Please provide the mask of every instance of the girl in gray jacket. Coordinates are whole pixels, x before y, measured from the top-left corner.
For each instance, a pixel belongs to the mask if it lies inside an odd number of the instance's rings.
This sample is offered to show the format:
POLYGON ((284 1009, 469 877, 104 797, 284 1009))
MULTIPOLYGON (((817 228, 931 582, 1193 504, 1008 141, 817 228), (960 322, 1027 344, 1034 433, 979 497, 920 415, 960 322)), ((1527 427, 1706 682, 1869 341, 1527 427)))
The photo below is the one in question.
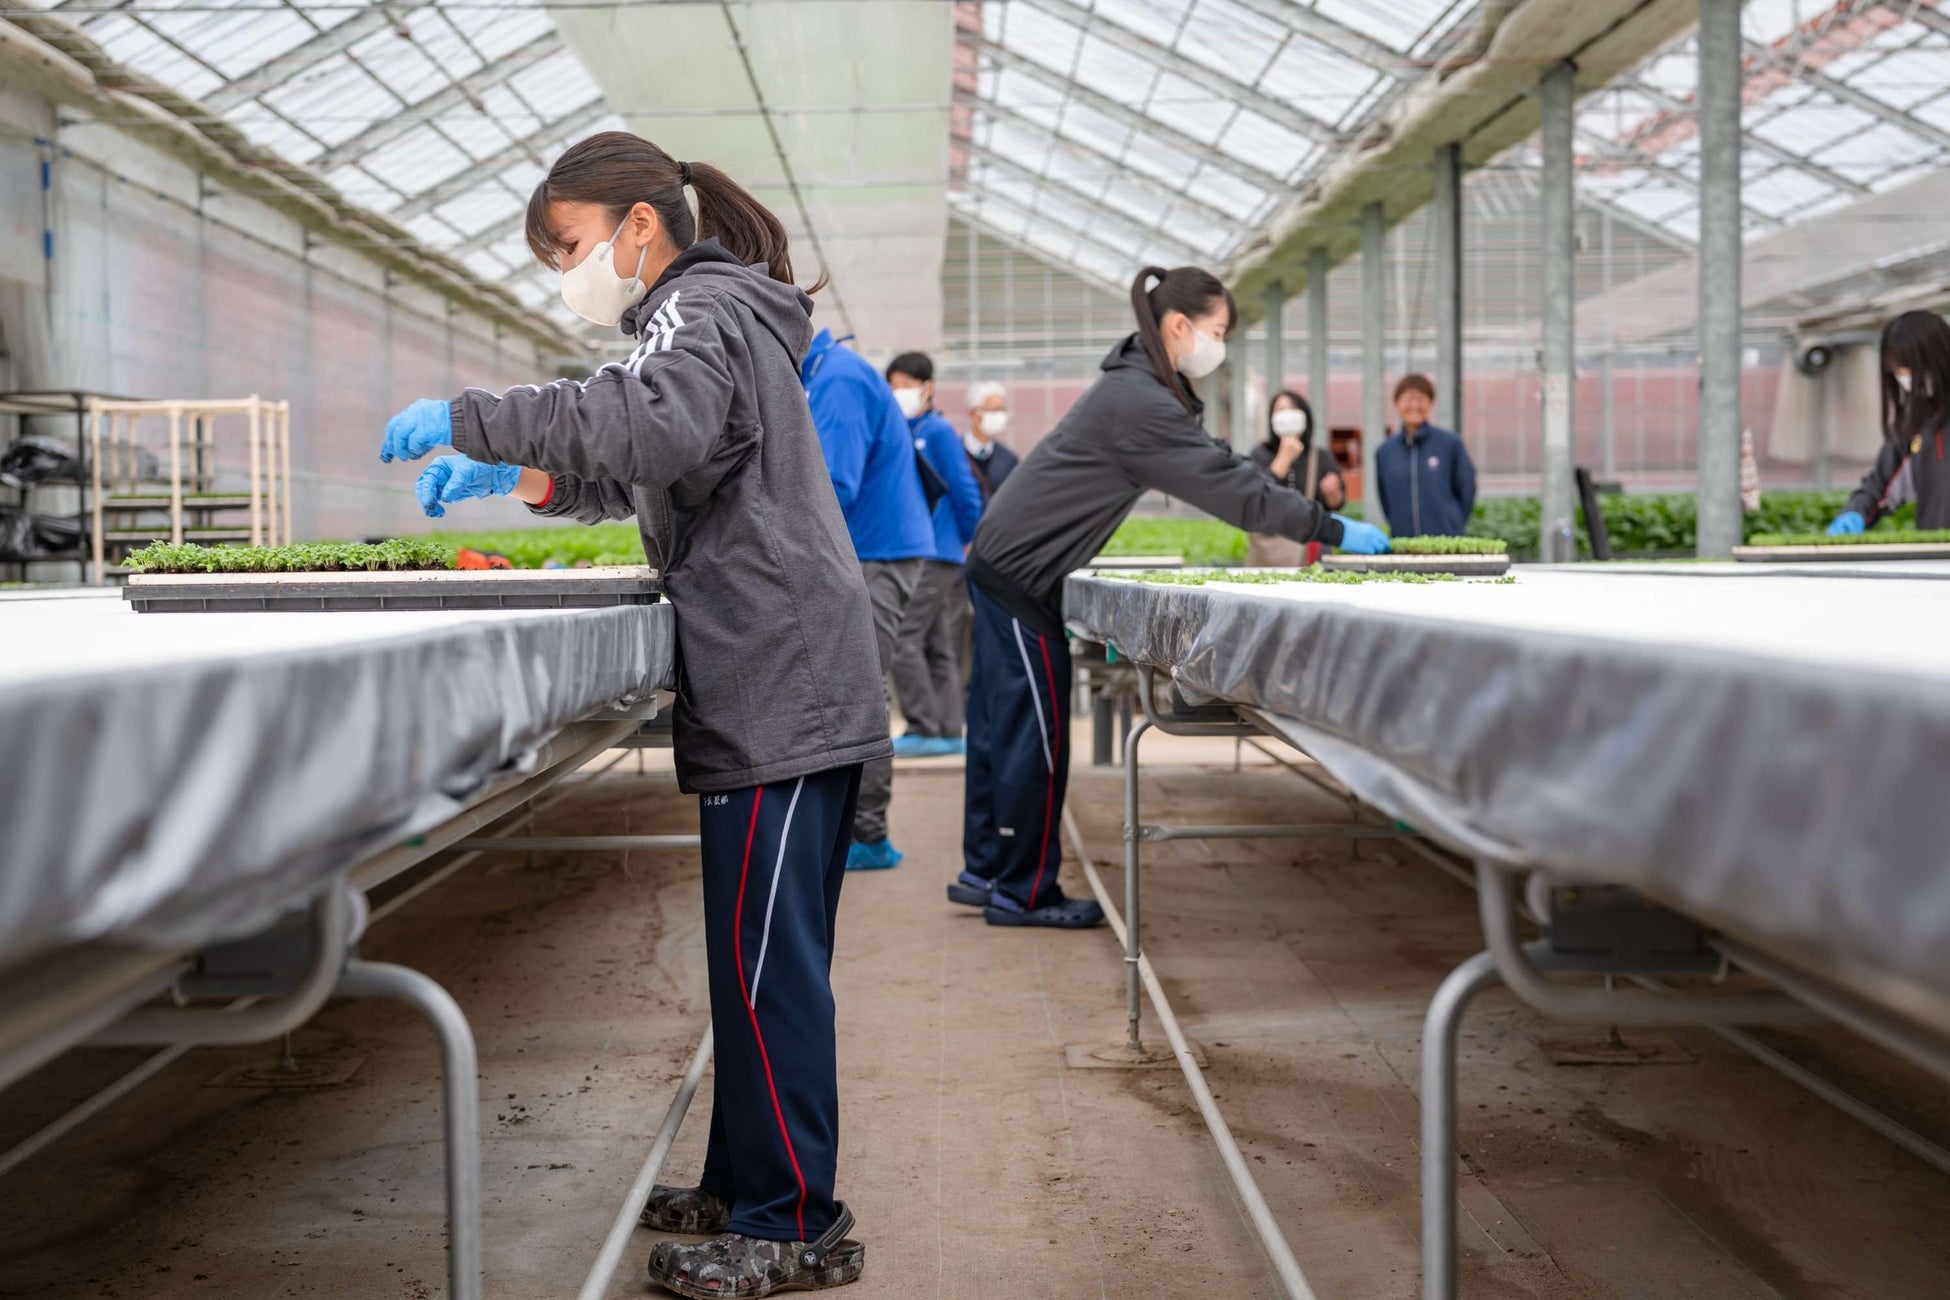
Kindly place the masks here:
POLYGON ((698 1245, 661 1243, 650 1256, 651 1279, 685 1296, 750 1296, 847 1284, 861 1274, 865 1248, 846 1238, 852 1215, 834 1197, 838 1112, 830 965, 836 911, 863 763, 892 753, 867 593, 828 474, 798 372, 812 335, 810 297, 794 286, 785 232, 778 219, 716 167, 678 161, 647 140, 612 131, 570 147, 532 194, 525 231, 536 258, 563 273, 563 298, 576 313, 634 339, 633 354, 588 378, 415 403, 389 423, 382 459, 419 457, 439 444, 453 447, 422 474, 417 490, 429 516, 462 499, 511 494, 542 514, 593 522, 634 517, 678 617, 680 664, 674 740, 681 788, 699 793, 708 958, 717 1076, 707 1155, 698 1187, 654 1189, 643 1222, 668 1232, 720 1234, 698 1245))

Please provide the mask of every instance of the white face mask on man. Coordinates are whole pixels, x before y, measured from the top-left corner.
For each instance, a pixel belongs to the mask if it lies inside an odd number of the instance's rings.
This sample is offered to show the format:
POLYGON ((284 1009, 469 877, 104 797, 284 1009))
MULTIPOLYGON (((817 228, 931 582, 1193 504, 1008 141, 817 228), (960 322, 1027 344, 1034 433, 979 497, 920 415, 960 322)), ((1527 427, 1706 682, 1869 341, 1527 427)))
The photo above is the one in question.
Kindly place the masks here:
POLYGON ((981 432, 991 439, 1000 437, 1007 431, 1009 420, 1008 411, 982 411, 979 416, 979 427, 981 432))
POLYGON ((912 419, 921 414, 925 408, 924 397, 924 390, 918 387, 901 387, 892 390, 895 399, 905 418, 912 419))
POLYGON ((1226 342, 1221 338, 1216 338, 1194 327, 1192 346, 1176 361, 1177 369, 1188 378, 1196 380, 1204 378, 1218 368, 1226 359, 1226 342))
POLYGON ((627 278, 617 275, 614 265, 614 243, 628 223, 627 217, 609 239, 599 244, 581 262, 562 273, 561 294, 564 303, 580 317, 600 326, 614 327, 619 324, 625 311, 643 298, 649 290, 640 277, 647 257, 647 243, 640 251, 635 273, 627 278))

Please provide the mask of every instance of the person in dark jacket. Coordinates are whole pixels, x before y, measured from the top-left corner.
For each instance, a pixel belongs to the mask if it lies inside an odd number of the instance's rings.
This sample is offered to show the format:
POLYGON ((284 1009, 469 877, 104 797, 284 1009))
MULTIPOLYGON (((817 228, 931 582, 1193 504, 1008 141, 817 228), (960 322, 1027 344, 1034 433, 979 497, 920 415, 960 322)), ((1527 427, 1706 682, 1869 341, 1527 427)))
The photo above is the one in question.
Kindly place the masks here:
MULTIPOLYGON (((806 354, 800 371, 836 494, 861 563, 872 602, 878 662, 884 677, 893 670, 899 629, 935 540, 908 424, 885 378, 860 356, 821 329, 806 354)), ((869 762, 864 769, 848 865, 853 870, 894 868, 904 857, 888 837, 887 812, 891 798, 893 774, 891 758, 869 762)))
POLYGON ((1860 534, 1897 506, 1913 499, 1916 504, 1916 526, 1921 529, 1950 529, 1950 460, 1946 460, 1945 425, 1950 422, 1950 326, 1935 312, 1911 310, 1885 325, 1880 344, 1884 441, 1877 458, 1828 530, 1831 535, 1860 534))
POLYGON ((897 636, 892 676, 907 730, 894 741, 896 755, 937 756, 963 753, 964 698, 955 607, 968 601, 962 578, 966 550, 979 522, 985 497, 959 435, 934 408, 933 362, 926 354, 911 351, 894 358, 885 375, 907 420, 916 450, 933 470, 943 490, 932 509, 934 548, 926 559, 897 636))
POLYGON ((1130 291, 1138 330, 1117 345, 1102 364, 1103 374, 1021 464, 990 502, 972 547, 967 574, 975 611, 974 661, 969 698, 963 872, 947 891, 952 901, 981 906, 989 924, 1078 928, 1099 923, 1103 913, 1093 900, 1067 898, 1057 884, 1061 815, 1067 777, 1070 658, 1065 645, 1061 605, 1064 577, 1093 558, 1147 488, 1162 491, 1245 529, 1378 554, 1388 547, 1379 529, 1335 516, 1307 497, 1278 483, 1209 437, 1199 422, 1202 406, 1184 381, 1205 377, 1222 362, 1237 310, 1222 283, 1202 269, 1140 271, 1130 291))
MULTIPOLYGON (((1250 451, 1250 459, 1277 482, 1311 497, 1330 510, 1339 510, 1345 501, 1344 483, 1333 453, 1317 444, 1310 404, 1297 392, 1283 389, 1269 402, 1268 437, 1250 451)), ((1303 544, 1269 534, 1252 534, 1248 542, 1247 565, 1254 567, 1300 567, 1313 563, 1318 556, 1319 543, 1303 544)))
POLYGON ((610 131, 569 147, 532 194, 527 239, 538 261, 561 269, 563 300, 579 314, 637 340, 628 362, 607 364, 589 378, 415 403, 389 422, 381 459, 413 459, 448 443, 456 453, 432 461, 415 487, 429 516, 462 499, 511 494, 545 516, 592 522, 635 517, 677 616, 680 657, 674 739, 680 788, 700 793, 704 910, 715 1049, 715 1099, 700 1185, 652 1190, 643 1222, 669 1232, 718 1234, 702 1244, 662 1243, 651 1253, 650 1278, 684 1295, 757 1295, 756 1287, 818 1289, 858 1278, 865 1248, 844 1237, 853 1217, 835 1197, 838 1111, 831 963, 836 912, 863 765, 892 753, 868 598, 797 372, 811 337, 811 299, 794 285, 784 227, 717 167, 682 162, 635 135, 610 131))
POLYGON ((1406 374, 1395 387, 1394 399, 1401 427, 1375 450, 1376 490, 1391 532, 1398 537, 1463 534, 1475 504, 1476 484, 1474 465, 1460 436, 1428 423, 1436 395, 1433 383, 1424 374, 1406 374))
POLYGON ((964 437, 965 449, 977 472, 985 498, 999 489, 1021 460, 1014 451, 999 440, 1007 430, 1010 421, 1005 386, 993 381, 978 381, 968 388, 968 430, 964 437))

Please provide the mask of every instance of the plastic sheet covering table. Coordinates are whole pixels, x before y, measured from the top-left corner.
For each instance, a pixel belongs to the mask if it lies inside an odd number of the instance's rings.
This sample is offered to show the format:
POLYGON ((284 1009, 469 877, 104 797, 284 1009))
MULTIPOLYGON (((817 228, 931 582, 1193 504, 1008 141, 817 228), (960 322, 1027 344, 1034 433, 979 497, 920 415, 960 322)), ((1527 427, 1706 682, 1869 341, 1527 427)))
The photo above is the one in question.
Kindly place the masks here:
POLYGON ((1171 586, 1083 576, 1068 580, 1065 608, 1070 627, 1138 662, 1166 669, 1189 699, 1253 706, 1366 800, 1466 853, 1542 868, 1561 878, 1621 883, 1949 1033, 1950 1029, 1950 597, 1941 581, 1772 575, 1623 574, 1595 567, 1589 572, 1521 570, 1515 584, 1171 586))
POLYGON ((95 940, 166 949, 246 934, 268 921, 337 869, 446 820, 490 777, 516 766, 559 729, 606 706, 665 684, 674 657, 674 614, 668 605, 537 611, 138 615, 118 600, 25 599, 0 602, 0 966, 57 946, 95 940))

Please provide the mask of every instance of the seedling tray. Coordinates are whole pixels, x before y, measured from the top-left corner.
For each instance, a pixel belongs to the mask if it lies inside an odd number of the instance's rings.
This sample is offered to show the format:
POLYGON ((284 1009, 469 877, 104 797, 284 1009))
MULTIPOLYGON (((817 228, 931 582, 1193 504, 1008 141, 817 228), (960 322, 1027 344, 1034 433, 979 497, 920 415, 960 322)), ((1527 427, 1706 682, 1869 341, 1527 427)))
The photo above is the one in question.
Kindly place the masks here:
POLYGON ((125 598, 137 612, 196 612, 444 610, 580 608, 650 604, 661 599, 660 573, 644 565, 598 568, 547 570, 438 570, 288 573, 137 574, 130 577, 122 591, 125 598))
POLYGON ((1739 546, 1733 548, 1733 559, 1743 562, 1853 562, 1908 560, 1950 560, 1950 542, 1892 542, 1887 543, 1850 543, 1829 545, 1739 546))
POLYGON ((1357 572, 1447 574, 1463 577, 1493 577, 1505 574, 1511 565, 1507 554, 1387 555, 1368 556, 1343 553, 1329 553, 1322 556, 1319 563, 1326 569, 1357 572))

